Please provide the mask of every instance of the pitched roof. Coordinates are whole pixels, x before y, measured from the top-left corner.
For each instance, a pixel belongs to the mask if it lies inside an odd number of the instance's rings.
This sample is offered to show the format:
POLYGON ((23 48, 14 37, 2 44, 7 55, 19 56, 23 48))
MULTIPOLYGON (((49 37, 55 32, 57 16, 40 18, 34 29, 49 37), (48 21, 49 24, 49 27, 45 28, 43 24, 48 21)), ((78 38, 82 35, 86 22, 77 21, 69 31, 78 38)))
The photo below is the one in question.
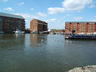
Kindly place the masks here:
POLYGON ((16 15, 5 13, 0 12, 0 16, 9 17, 15 18, 24 19, 22 16, 16 15))

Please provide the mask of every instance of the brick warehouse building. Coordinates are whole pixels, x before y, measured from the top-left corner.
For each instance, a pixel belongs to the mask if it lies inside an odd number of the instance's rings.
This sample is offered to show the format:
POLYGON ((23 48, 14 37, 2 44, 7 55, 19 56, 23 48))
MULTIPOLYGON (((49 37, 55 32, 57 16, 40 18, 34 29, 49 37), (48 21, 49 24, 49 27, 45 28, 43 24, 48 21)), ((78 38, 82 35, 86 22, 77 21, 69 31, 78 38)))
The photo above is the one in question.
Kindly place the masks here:
POLYGON ((0 11, 0 33, 12 33, 18 29, 18 30, 23 31, 25 30, 25 21, 23 17, 22 16, 14 15, 5 13, 1 13, 0 11))
POLYGON ((72 33, 73 30, 75 30, 75 33, 78 34, 92 34, 96 33, 96 22, 66 22, 65 25, 65 33, 72 33))
POLYGON ((48 30, 48 23, 45 22, 40 20, 34 19, 30 22, 30 28, 31 32, 38 32, 36 33, 46 31, 48 30))

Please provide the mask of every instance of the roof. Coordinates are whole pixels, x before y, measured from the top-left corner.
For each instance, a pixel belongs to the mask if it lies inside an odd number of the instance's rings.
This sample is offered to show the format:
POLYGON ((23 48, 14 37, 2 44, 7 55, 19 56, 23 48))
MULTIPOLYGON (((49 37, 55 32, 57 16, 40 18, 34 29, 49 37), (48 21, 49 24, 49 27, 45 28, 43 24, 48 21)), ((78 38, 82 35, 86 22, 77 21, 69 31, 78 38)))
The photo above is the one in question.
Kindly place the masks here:
POLYGON ((0 16, 9 17, 15 18, 24 19, 22 16, 16 15, 5 13, 0 12, 0 16))
POLYGON ((67 23, 92 23, 90 24, 95 23, 96 23, 96 21, 92 22, 94 21, 84 21, 86 22, 81 21, 83 22, 64 22, 67 23))
POLYGON ((69 24, 70 23, 74 24, 75 23, 86 24, 87 23, 92 24, 96 24, 96 22, 89 21, 83 22, 84 21, 80 22, 65 22, 65 24, 69 24))
POLYGON ((32 19, 38 21, 38 22, 42 22, 47 23, 47 22, 40 20, 36 19, 32 19))

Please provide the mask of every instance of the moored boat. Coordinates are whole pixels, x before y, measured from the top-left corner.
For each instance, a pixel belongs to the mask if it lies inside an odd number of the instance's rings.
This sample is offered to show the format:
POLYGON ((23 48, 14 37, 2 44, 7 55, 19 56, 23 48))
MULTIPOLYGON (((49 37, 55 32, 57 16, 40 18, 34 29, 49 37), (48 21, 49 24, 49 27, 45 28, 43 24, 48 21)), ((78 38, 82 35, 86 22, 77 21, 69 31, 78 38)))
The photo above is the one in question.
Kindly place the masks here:
POLYGON ((24 31, 17 30, 13 32, 16 34, 24 34, 24 31))
POLYGON ((64 38, 69 39, 96 39, 96 35, 94 34, 87 35, 85 34, 81 35, 77 34, 71 34, 68 36, 64 38))

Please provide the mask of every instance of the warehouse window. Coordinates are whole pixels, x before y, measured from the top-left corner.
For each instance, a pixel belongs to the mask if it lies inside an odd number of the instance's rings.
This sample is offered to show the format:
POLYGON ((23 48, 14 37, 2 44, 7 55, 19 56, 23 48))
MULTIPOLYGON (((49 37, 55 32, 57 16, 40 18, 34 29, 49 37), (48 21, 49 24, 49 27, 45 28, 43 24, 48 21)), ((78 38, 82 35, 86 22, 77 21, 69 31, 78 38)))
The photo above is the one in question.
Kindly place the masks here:
POLYGON ((73 23, 70 23, 69 26, 69 31, 71 31, 71 24, 73 23))
POLYGON ((21 30, 21 29, 22 25, 21 27, 22 23, 19 19, 17 26, 17 29, 20 30, 21 30))
POLYGON ((76 23, 79 24, 79 23, 80 22, 76 23))
POLYGON ((79 30, 79 23, 77 23, 77 33, 79 30))
POLYGON ((10 21, 10 29, 11 33, 13 31, 15 31, 15 21, 10 21))
POLYGON ((2 31, 2 18, 0 16, 0 31, 2 31))
POLYGON ((96 22, 95 24, 95 33, 96 31, 96 22))
POLYGON ((87 23, 86 28, 86 32, 88 32, 88 27, 89 23, 87 23))

